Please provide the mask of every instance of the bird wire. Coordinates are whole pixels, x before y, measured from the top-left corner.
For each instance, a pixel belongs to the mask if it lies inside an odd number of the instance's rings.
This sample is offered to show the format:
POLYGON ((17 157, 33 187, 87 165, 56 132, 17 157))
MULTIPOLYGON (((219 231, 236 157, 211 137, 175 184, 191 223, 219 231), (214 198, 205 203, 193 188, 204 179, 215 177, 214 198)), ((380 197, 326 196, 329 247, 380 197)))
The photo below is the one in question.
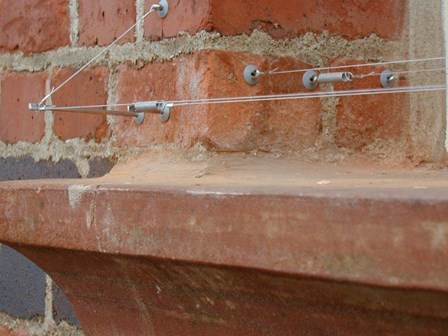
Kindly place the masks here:
POLYGON ((300 73, 310 71, 322 71, 339 69, 358 68, 362 67, 379 66, 402 64, 415 63, 433 61, 438 61, 445 60, 446 62, 447 57, 431 57, 429 58, 410 59, 404 60, 390 61, 382 62, 368 63, 364 63, 349 65, 345 65, 324 67, 320 67, 304 69, 282 70, 277 69, 270 71, 260 71, 260 75, 276 75, 283 74, 300 73))
MULTIPOLYGON (((218 104, 272 101, 334 97, 387 94, 394 93, 403 93, 437 91, 446 90, 446 85, 428 85, 426 86, 416 86, 385 88, 380 88, 354 90, 325 91, 298 93, 249 96, 195 99, 167 101, 165 103, 172 107, 177 107, 210 104, 218 104)), ((49 110, 67 112, 106 113, 106 114, 128 116, 137 116, 136 112, 118 110, 115 108, 128 107, 134 103, 127 103, 100 105, 70 106, 63 107, 59 106, 49 106, 44 104, 49 98, 77 76, 90 65, 96 61, 109 50, 113 46, 139 24, 145 20, 148 15, 155 11, 158 5, 152 5, 149 11, 147 12, 122 34, 110 44, 102 50, 72 75, 43 98, 38 105, 38 110, 49 110)), ((273 75, 299 73, 304 73, 311 70, 319 72, 340 69, 359 68, 366 67, 428 62, 447 60, 447 57, 432 57, 424 58, 368 63, 323 67, 306 69, 284 70, 260 71, 259 75, 273 75)), ((399 75, 441 71, 447 72, 448 68, 442 68, 423 69, 400 71, 393 72, 399 75)), ((374 76, 381 75, 381 72, 373 72, 362 74, 352 74, 352 79, 361 79, 374 76)))
POLYGON ((117 43, 138 25, 145 20, 145 18, 155 10, 154 4, 147 13, 146 13, 130 27, 110 44, 102 50, 89 61, 79 69, 72 75, 57 87, 52 89, 50 93, 43 98, 38 105, 40 106, 55 93, 58 91, 76 77, 84 70, 90 65, 94 63, 97 60, 104 54, 113 46, 117 43))
MULTIPOLYGON (((172 107, 178 107, 217 104, 236 103, 275 101, 304 99, 353 96, 373 95, 397 93, 427 92, 434 91, 442 91, 446 89, 446 85, 422 85, 418 86, 414 86, 387 88, 377 88, 350 90, 324 91, 312 92, 304 92, 284 94, 246 96, 211 98, 176 100, 168 100, 164 102, 172 107)), ((133 102, 128 103, 113 104, 97 105, 71 106, 62 107, 56 106, 47 106, 47 110, 66 112, 85 112, 92 111, 92 113, 98 113, 102 112, 113 115, 136 116, 136 112, 131 112, 115 110, 117 108, 131 106, 133 102)), ((436 68, 432 69, 424 69, 401 71, 394 72, 399 75, 406 74, 413 74, 425 72, 447 71, 447 68, 436 68)), ((381 74, 382 73, 373 73, 355 75, 355 78, 363 78, 381 74)))

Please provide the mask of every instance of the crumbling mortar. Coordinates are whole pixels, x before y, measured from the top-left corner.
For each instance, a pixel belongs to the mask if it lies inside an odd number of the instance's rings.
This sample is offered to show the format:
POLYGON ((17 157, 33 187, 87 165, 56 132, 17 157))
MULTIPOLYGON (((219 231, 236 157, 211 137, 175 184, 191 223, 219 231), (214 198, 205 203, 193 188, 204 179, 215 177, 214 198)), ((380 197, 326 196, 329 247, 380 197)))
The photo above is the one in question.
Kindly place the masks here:
MULTIPOLYGON (((336 119, 337 111, 337 107, 340 100, 338 97, 329 97, 325 98, 321 98, 321 123, 322 127, 321 140, 323 144, 330 145, 334 143, 334 139, 337 132, 337 124, 336 119)), ((324 84, 322 88, 323 90, 328 91, 332 91, 334 88, 332 84, 324 84)))
POLYGON ((78 43, 79 35, 79 4, 78 0, 69 0, 69 5, 70 27, 70 42, 72 47, 76 47, 78 43))
MULTIPOLYGON (((135 3, 136 9, 136 22, 137 22, 142 18, 145 13, 145 6, 146 0, 136 0, 136 5, 135 3)), ((144 38, 144 22, 142 21, 143 22, 139 22, 135 28, 135 39, 137 43, 139 43, 143 42, 144 38)))
POLYGON ((51 278, 47 275, 46 276, 46 280, 45 303, 45 313, 44 317, 43 330, 48 333, 49 333, 55 330, 56 326, 56 324, 54 320, 53 301, 53 282, 51 278))
MULTIPOLYGON (((109 73, 107 85, 107 95, 108 93, 107 105, 112 106, 117 103, 118 99, 117 96, 117 87, 118 81, 117 70, 116 66, 112 63, 110 63, 108 69, 109 67, 109 73)), ((108 125, 112 127, 115 123, 116 119, 116 117, 109 115, 108 114, 107 119, 108 125)))
MULTIPOLYGON (((309 33, 293 39, 276 40, 263 32, 255 30, 251 35, 227 36, 223 37, 219 34, 202 31, 193 36, 186 33, 181 33, 176 37, 154 42, 145 41, 138 43, 118 45, 112 47, 109 52, 99 59, 96 64, 107 65, 111 63, 118 64, 140 60, 151 62, 158 61, 169 61, 181 56, 205 49, 212 49, 237 52, 247 52, 276 57, 297 57, 315 66, 319 66, 331 59, 340 57, 350 59, 357 59, 367 61, 376 61, 387 60, 403 48, 399 42, 384 40, 374 35, 359 40, 347 40, 339 36, 331 36, 326 32, 321 34, 309 33)), ((105 47, 64 47, 40 54, 34 54, 25 56, 21 54, 1 54, 0 59, 0 66, 9 71, 43 71, 50 67, 78 67, 84 65, 105 47)))

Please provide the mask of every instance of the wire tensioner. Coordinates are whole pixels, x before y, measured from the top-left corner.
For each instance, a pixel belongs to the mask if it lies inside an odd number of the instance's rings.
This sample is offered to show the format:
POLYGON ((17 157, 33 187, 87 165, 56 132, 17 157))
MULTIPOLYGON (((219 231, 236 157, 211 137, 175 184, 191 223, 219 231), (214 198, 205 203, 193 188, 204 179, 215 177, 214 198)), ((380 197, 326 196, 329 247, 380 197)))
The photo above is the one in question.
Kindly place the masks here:
POLYGON ((84 106, 62 107, 50 105, 29 104, 29 109, 37 112, 50 111, 56 111, 74 113, 101 114, 106 115, 124 116, 127 117, 133 117, 136 124, 141 125, 144 121, 146 113, 160 113, 160 117, 163 122, 170 120, 170 110, 173 104, 169 104, 162 101, 145 101, 143 102, 137 102, 127 105, 127 111, 117 110, 110 110, 104 109, 104 106, 84 106))
POLYGON ((315 70, 308 70, 303 76, 303 85, 310 90, 314 90, 318 85, 322 83, 345 82, 349 82, 353 80, 354 76, 351 72, 346 72, 322 73, 318 74, 315 70))
POLYGON ((141 124, 144 120, 144 112, 160 113, 161 120, 164 122, 168 121, 170 117, 170 108, 174 105, 168 104, 163 101, 144 101, 142 102, 136 102, 128 106, 128 112, 134 112, 138 113, 138 114, 135 120, 137 124, 141 124))

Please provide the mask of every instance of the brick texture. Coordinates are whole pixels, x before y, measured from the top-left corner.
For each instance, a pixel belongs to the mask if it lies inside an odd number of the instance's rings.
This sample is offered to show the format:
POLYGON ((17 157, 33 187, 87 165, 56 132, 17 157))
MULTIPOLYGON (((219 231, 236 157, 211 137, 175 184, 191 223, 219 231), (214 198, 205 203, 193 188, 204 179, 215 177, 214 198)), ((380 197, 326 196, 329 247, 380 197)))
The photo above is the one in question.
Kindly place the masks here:
MULTIPOLYGON (((153 41, 164 37, 173 37, 182 31, 187 32, 192 35, 201 30, 211 31, 214 27, 210 13, 210 7, 209 0, 201 0, 199 1, 177 1, 169 3, 170 7, 169 14, 164 20, 160 19, 156 13, 150 14, 144 22, 145 36, 153 41)), ((146 12, 150 10, 151 2, 147 2, 146 7, 146 12)))
POLYGON ((405 20, 406 10, 402 0, 379 1, 371 0, 343 0, 337 1, 319 0, 315 1, 299 0, 290 0, 282 2, 277 2, 270 0, 259 0, 255 6, 253 1, 247 0, 205 0, 203 1, 181 1, 170 4, 171 8, 167 18, 163 20, 150 17, 145 24, 145 30, 147 38, 166 37, 176 36, 179 31, 186 31, 192 34, 202 30, 212 30, 217 31, 224 35, 234 35, 249 33, 255 29, 262 30, 277 38, 292 37, 309 32, 321 33, 325 31, 351 39, 375 34, 387 39, 396 39, 400 38, 405 20))
MULTIPOLYGON (((104 67, 88 68, 76 77, 68 84, 53 95, 53 103, 60 106, 98 105, 106 104, 107 100, 107 91, 108 69, 104 67)), ((66 140, 79 137, 83 138, 87 141, 93 139, 98 143, 109 136, 107 121, 107 117, 103 115, 91 115, 80 113, 76 113, 54 112, 54 130, 57 136, 62 140, 66 140)), ((56 86, 61 83, 71 75, 75 70, 65 68, 56 70, 51 80, 52 86, 56 86)))
POLYGON ((0 140, 8 144, 16 143, 20 141, 32 142, 39 142, 44 135, 45 129, 44 113, 38 113, 28 110, 28 103, 33 102, 39 102, 45 94, 45 83, 48 76, 44 73, 11 73, 4 74, 1 80, 0 103, 0 140))
MULTIPOLYGON (((406 136, 408 131, 409 107, 409 96, 406 94, 385 94, 381 95, 371 95, 348 97, 341 97, 337 106, 336 122, 337 128, 335 139, 337 145, 354 149, 359 150, 373 143, 378 140, 394 141, 401 140, 406 136)), ((373 76, 355 80, 353 82, 334 85, 336 90, 368 89, 373 88, 381 88, 379 76, 373 76)), ((381 73, 385 68, 376 66, 375 67, 349 68, 346 70, 356 73, 360 73, 367 74, 372 72, 381 73)), ((358 64, 363 62, 354 60, 350 61, 338 60, 331 65, 358 64)), ((406 85, 403 81, 398 84, 401 86, 406 85)))
POLYGON ((5 327, 0 326, 0 336, 27 336, 29 335, 28 331, 27 331, 23 329, 15 329, 11 330, 5 327))
MULTIPOLYGON (((135 4, 135 0, 99 0, 95 1, 87 0, 79 0, 79 43, 82 45, 104 45, 109 44, 135 23, 136 13, 135 4)), ((134 32, 132 29, 119 43, 134 42, 134 32)))
POLYGON ((64 0, 0 0, 0 36, 0 52, 9 52, 20 51, 24 53, 41 52, 63 46, 68 45, 69 41, 69 26, 68 1, 64 0))
MULTIPOLYGON (((273 146, 291 149, 304 149, 315 143, 319 133, 320 123, 320 101, 303 100, 284 102, 256 102, 216 105, 202 105, 186 107, 176 107, 172 109, 172 119, 167 123, 161 123, 157 115, 148 115, 144 124, 140 126, 134 125, 131 119, 120 118, 117 127, 117 138, 120 145, 146 146, 151 144, 176 143, 188 147, 200 141, 212 148, 221 151, 248 151, 258 149, 270 150, 273 146)), ((205 50, 191 55, 182 57, 170 63, 157 63, 149 64, 140 70, 130 66, 124 65, 119 68, 117 95, 122 103, 137 100, 170 100, 246 96, 276 93, 289 93, 303 90, 300 86, 300 82, 293 78, 277 77, 264 77, 256 87, 247 85, 242 75, 244 67, 251 62, 265 68, 272 66, 308 67, 303 62, 288 58, 268 61, 262 57, 243 53, 205 50)))

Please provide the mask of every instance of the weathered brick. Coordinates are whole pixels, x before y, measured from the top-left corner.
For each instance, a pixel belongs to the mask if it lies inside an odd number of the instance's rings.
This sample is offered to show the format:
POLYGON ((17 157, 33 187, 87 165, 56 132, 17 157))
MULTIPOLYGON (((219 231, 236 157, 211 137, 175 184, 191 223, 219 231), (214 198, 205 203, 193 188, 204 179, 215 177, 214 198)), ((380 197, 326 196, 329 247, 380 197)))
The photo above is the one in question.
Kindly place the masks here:
MULTIPOLYGON (((282 101, 252 102, 233 104, 213 105, 207 106, 207 132, 204 136, 205 142, 223 151, 237 151, 285 149, 294 150, 308 148, 315 143, 319 134, 320 124, 320 100, 284 100, 282 101)), ((250 87, 244 80, 242 74, 247 64, 256 64, 262 69, 292 69, 309 68, 309 66, 299 60, 291 58, 273 59, 265 59, 247 54, 222 52, 212 52, 208 58, 207 66, 211 68, 208 74, 210 81, 206 93, 208 97, 230 97, 296 93, 305 91, 300 82, 295 75, 286 75, 264 76, 255 87, 250 87)))
MULTIPOLYGON (((378 140, 394 140, 392 141, 402 140, 407 134, 410 111, 408 94, 383 94, 381 95, 370 95, 341 97, 337 106, 336 123, 336 129, 335 141, 337 145, 354 149, 359 150, 373 143, 378 140)), ((355 80, 349 83, 338 84, 334 85, 336 90, 353 90, 362 89, 381 88, 380 80, 378 75, 355 80)), ((385 67, 375 66, 358 68, 349 68, 345 70, 358 74, 381 73, 385 67)), ((332 65, 358 64, 362 63, 361 61, 351 60, 352 61, 336 60, 332 65)), ((403 86, 405 82, 401 81, 398 85, 403 86)))
POLYGON ((170 11, 167 18, 163 20, 150 17, 145 24, 145 30, 147 38, 166 37, 176 36, 179 31, 186 31, 191 34, 203 30, 212 30, 217 31, 224 35, 234 35, 249 33, 255 29, 262 30, 277 38, 292 37, 309 32, 321 33, 325 31, 351 39, 375 34, 387 39, 398 39, 401 35, 406 15, 406 7, 401 0, 346 0, 336 1, 320 0, 316 1, 300 0, 290 0, 283 2, 274 2, 270 0, 259 0, 255 6, 253 1, 245 0, 203 0, 201 1, 182 1, 170 4, 170 11))
MULTIPOLYGON (((119 102, 132 102, 138 100, 165 100, 182 99, 190 97, 203 97, 206 89, 204 70, 199 64, 194 65, 194 56, 186 56, 176 59, 172 62, 163 63, 157 62, 149 64, 142 68, 136 68, 131 65, 123 65, 118 68, 118 79, 117 96, 119 102)), ((131 118, 119 118, 116 127, 116 134, 119 145, 125 145, 142 146, 154 144, 173 143, 184 143, 188 145, 196 134, 206 132, 200 130, 205 127, 204 108, 200 106, 196 108, 173 109, 170 121, 166 123, 162 123, 157 115, 147 114, 144 125, 136 126, 131 118), (192 122, 197 122, 193 130, 192 122)))
MULTIPOLYGON (((108 69, 104 67, 96 67, 88 69, 81 73, 59 91, 53 95, 53 104, 60 106, 99 105, 107 104, 107 91, 108 69)), ((57 136, 62 140, 66 140, 74 138, 83 138, 87 141, 93 139, 98 143, 109 135, 109 129, 107 123, 107 117, 103 115, 93 115, 81 113, 54 112, 54 130, 57 136)), ((73 74, 74 70, 72 69, 63 68, 55 71, 51 79, 52 86, 56 86, 73 74)))
MULTIPOLYGON (((95 1, 85 0, 79 0, 79 44, 84 45, 106 45, 112 42, 129 28, 135 21, 136 15, 135 0, 99 0, 95 1)), ((134 42, 134 30, 131 30, 119 43, 134 42)))
POLYGON ((40 141, 44 135, 45 131, 45 127, 44 114, 31 111, 28 110, 28 104, 32 102, 34 103, 40 101, 45 94, 45 85, 47 77, 46 73, 15 73, 11 72, 3 75, 1 80, 0 103, 0 140, 8 144, 16 143, 20 141, 30 142, 34 143, 40 141))
MULTIPOLYGON (((173 37, 182 31, 193 35, 201 30, 213 31, 213 25, 211 20, 210 5, 209 0, 202 0, 198 1, 182 1, 170 2, 170 8, 168 16, 164 19, 160 19, 156 13, 149 14, 144 23, 145 37, 153 40, 165 37, 173 37)), ((151 2, 147 2, 145 11, 148 11, 152 3, 151 2)))
MULTIPOLYGON (((303 100, 284 102, 256 102, 173 107, 171 121, 162 124, 157 115, 148 115, 144 125, 136 126, 131 119, 119 118, 117 125, 117 139, 120 145, 144 146, 154 144, 176 143, 188 147, 200 141, 219 151, 248 151, 258 149, 270 150, 276 148, 298 149, 308 147, 317 139, 320 126, 320 102, 303 100)), ((261 68, 268 69, 268 63, 276 64, 274 59, 269 62, 260 56, 242 53, 206 50, 187 56, 181 57, 170 63, 153 63, 139 69, 124 65, 119 68, 117 95, 120 102, 128 102, 138 100, 174 100, 247 96, 275 93, 289 93, 301 90, 299 82, 295 78, 275 77, 264 77, 256 87, 247 85, 242 75, 244 67, 250 63, 257 63, 261 68)), ((286 58, 278 61, 279 64, 294 67, 307 67, 303 62, 286 58)))
POLYGON ((11 330, 5 327, 1 326, 0 327, 0 336, 27 336, 29 335, 28 331, 27 331, 23 329, 13 329, 11 330))
POLYGON ((68 3, 66 0, 0 0, 0 36, 0 52, 6 52, 21 51, 25 53, 40 52, 49 50, 69 44, 69 26, 68 3))

